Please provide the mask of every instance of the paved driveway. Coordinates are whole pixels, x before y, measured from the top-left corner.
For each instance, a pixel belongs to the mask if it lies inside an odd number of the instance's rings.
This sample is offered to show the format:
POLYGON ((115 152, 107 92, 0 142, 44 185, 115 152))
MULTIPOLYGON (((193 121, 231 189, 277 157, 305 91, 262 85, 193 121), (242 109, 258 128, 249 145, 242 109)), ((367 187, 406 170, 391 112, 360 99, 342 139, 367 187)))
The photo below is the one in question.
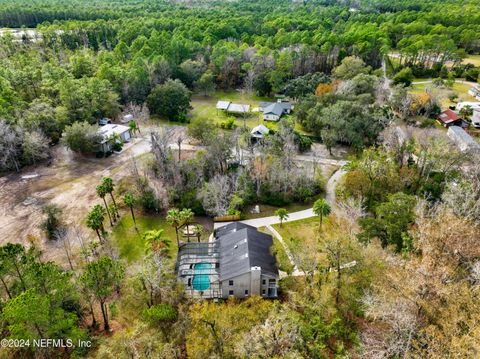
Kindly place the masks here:
MULTIPOLYGON (((330 203, 333 208, 336 204, 335 199, 335 190, 339 180, 346 172, 345 170, 339 169, 331 176, 327 183, 326 188, 326 200, 330 203)), ((280 223, 278 216, 270 216, 266 217, 244 220, 240 222, 256 227, 262 227, 280 223)), ((305 210, 289 213, 289 218, 283 222, 288 222, 314 217, 313 208, 310 208, 305 210)), ((232 222, 218 222, 214 224, 214 228, 218 228, 226 225, 232 222)))

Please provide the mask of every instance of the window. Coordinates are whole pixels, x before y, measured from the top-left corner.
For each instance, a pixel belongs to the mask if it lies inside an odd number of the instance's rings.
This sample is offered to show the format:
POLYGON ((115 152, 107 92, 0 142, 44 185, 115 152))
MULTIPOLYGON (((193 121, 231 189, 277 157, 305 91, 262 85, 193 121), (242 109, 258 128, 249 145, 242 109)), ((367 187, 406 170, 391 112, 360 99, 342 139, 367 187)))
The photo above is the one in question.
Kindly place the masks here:
POLYGON ((188 278, 188 282, 187 286, 190 287, 192 283, 192 278, 188 278))
POLYGON ((233 280, 229 280, 229 286, 233 286, 234 285, 234 281, 233 280))
POLYGON ((276 282, 276 280, 274 279, 269 279, 269 284, 275 284, 276 282))
POLYGON ((262 285, 266 285, 266 281, 264 278, 262 281, 262 285))
POLYGON ((245 295, 248 295, 249 293, 249 291, 247 290, 245 290, 245 295))
POLYGON ((266 291, 264 288, 262 291, 262 295, 265 295, 266 291))
POLYGON ((229 290, 229 294, 230 296, 234 295, 234 291, 233 290, 229 290))

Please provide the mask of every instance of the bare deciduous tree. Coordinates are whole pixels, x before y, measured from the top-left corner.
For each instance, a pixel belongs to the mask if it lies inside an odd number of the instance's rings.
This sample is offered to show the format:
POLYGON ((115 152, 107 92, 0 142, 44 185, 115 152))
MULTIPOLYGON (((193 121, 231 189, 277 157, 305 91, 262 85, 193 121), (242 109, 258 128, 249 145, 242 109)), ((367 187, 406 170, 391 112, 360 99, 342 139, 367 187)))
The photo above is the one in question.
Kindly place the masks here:
POLYGON ((199 191, 198 197, 202 202, 204 208, 208 214, 214 216, 225 215, 229 206, 230 199, 232 191, 232 182, 229 177, 220 175, 216 175, 213 179, 208 182, 204 184, 203 188, 199 191))
POLYGON ((1 152, 0 161, 0 168, 4 170, 14 168, 19 172, 20 166, 19 159, 21 152, 22 137, 19 131, 10 125, 4 120, 0 119, 0 154, 1 152))

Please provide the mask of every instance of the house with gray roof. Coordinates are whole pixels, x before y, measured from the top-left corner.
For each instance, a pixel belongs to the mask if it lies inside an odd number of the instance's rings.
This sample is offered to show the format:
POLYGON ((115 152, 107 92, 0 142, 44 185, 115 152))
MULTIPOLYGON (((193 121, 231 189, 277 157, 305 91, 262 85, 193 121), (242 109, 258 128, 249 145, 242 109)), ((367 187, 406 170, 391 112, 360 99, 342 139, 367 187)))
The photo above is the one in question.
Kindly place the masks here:
POLYGON ((279 275, 275 259, 270 250, 273 244, 272 237, 259 231, 254 227, 238 222, 233 222, 217 229, 214 235, 214 241, 205 243, 188 243, 181 245, 177 258, 177 275, 180 281, 184 283, 186 292, 191 296, 209 299, 234 297, 245 298, 251 295, 258 295, 267 298, 273 298, 277 297, 279 275))
POLYGON ((251 132, 252 137, 258 139, 262 139, 264 136, 269 134, 270 130, 265 126, 261 124, 252 129, 251 132))
POLYGON ((263 112, 263 119, 269 121, 277 121, 285 114, 290 114, 293 108, 291 103, 287 102, 261 102, 259 105, 259 110, 263 112))

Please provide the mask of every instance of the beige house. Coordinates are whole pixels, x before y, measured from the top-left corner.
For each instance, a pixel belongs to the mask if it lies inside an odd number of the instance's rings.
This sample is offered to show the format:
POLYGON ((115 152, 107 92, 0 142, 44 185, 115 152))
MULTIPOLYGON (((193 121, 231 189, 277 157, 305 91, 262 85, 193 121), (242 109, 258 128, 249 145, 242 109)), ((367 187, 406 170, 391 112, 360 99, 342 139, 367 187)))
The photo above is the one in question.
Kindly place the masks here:
POLYGON ((184 284, 186 293, 191 296, 208 299, 233 297, 244 298, 254 294, 268 298, 276 298, 278 294, 278 270, 274 256, 270 253, 270 248, 273 244, 272 237, 259 231, 254 227, 238 222, 234 222, 217 229, 212 242, 194 243, 185 243, 180 246, 178 255, 176 268, 178 279, 184 284))

